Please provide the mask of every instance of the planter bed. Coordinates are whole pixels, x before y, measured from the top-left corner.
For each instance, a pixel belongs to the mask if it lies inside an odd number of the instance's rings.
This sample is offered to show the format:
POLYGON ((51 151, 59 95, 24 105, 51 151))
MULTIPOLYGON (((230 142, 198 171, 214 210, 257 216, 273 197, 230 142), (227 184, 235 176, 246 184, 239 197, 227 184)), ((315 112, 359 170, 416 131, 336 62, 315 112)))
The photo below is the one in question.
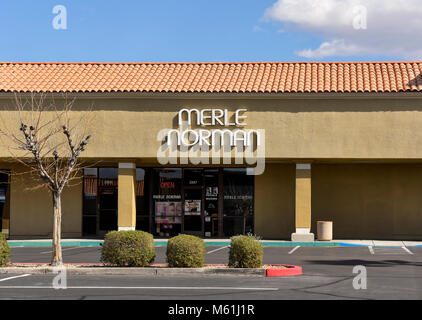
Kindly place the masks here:
MULTIPOLYGON (((301 275, 303 269, 299 266, 286 265, 278 264, 264 265, 260 268, 230 268, 223 264, 208 264, 201 268, 168 268, 166 264, 154 264, 148 267, 143 268, 129 267, 112 267, 99 263, 65 263, 66 270, 70 274, 92 274, 101 275, 105 274, 122 275, 157 275, 161 276, 172 275, 233 275, 256 276, 275 277, 301 275)), ((10 263, 8 267, 0 268, 0 274, 13 274, 30 273, 41 274, 54 273, 55 268, 45 263, 10 263)))

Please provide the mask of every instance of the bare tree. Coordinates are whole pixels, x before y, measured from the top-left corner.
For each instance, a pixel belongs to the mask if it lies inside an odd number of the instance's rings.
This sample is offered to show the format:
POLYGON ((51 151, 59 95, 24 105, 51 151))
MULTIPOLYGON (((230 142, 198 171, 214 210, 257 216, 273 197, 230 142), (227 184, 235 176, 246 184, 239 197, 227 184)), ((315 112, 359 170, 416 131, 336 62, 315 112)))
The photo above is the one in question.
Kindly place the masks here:
POLYGON ((69 99, 67 95, 59 98, 60 104, 56 103, 54 96, 48 97, 44 94, 33 93, 25 96, 15 94, 14 108, 0 117, 0 136, 6 141, 6 145, 13 159, 26 167, 28 172, 35 172, 39 181, 37 187, 46 186, 51 193, 53 208, 53 249, 52 266, 63 265, 61 242, 62 206, 61 197, 65 186, 69 184, 71 180, 76 179, 78 172, 81 168, 78 159, 87 146, 90 136, 86 132, 88 128, 85 113, 72 112, 73 100, 69 99))

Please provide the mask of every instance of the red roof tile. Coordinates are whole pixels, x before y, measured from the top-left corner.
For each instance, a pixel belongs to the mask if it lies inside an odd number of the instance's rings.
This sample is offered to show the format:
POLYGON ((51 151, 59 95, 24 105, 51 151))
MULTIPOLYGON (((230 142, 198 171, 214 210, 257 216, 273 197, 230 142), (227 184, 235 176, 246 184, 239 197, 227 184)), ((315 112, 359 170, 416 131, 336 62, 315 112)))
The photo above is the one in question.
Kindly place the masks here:
POLYGON ((228 63, 26 63, 2 62, 0 66, 0 92, 150 92, 173 93, 316 93, 321 92, 344 93, 369 92, 422 92, 422 62, 272 62, 228 63))

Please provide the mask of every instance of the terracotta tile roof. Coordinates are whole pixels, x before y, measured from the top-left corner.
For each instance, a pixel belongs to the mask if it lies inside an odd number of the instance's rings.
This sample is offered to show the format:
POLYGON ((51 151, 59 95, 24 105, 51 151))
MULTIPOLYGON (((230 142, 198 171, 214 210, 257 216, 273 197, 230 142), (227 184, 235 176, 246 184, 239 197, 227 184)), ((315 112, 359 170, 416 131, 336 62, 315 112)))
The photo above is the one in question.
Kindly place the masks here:
POLYGON ((295 62, 219 63, 28 63, 0 62, 0 92, 149 92, 172 93, 317 93, 322 92, 345 93, 368 92, 422 92, 422 62, 295 62))

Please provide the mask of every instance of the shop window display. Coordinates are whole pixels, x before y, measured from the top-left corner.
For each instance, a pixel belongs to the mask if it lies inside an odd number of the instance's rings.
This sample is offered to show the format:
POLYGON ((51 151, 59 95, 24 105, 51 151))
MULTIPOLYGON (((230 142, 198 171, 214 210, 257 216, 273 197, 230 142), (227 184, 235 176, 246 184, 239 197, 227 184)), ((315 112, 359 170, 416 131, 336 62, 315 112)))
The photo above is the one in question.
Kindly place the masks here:
POLYGON ((182 170, 178 168, 174 169, 153 169, 153 196, 152 194, 153 201, 154 234, 164 237, 170 237, 181 233, 182 217, 182 204, 181 200, 182 178, 182 170))

